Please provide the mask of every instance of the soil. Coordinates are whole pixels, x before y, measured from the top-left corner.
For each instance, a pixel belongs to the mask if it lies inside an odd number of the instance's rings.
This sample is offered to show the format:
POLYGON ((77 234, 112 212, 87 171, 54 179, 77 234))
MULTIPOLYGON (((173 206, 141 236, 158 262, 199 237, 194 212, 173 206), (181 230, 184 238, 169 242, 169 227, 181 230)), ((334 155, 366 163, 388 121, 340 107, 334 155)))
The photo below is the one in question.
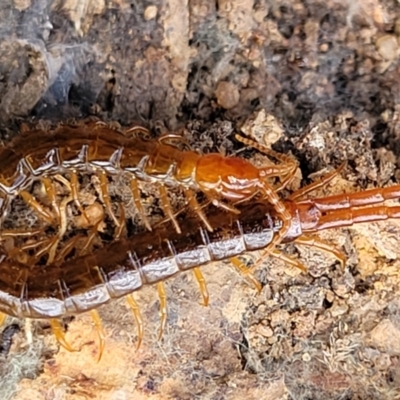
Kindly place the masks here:
MULTIPOLYGON (((64 0, 3 0, 0 12, 0 134, 5 143, 28 124, 55 124, 94 117, 123 126, 143 125, 155 135, 184 130, 192 146, 204 152, 215 151, 235 155, 244 148, 233 136, 241 131, 299 162, 298 178, 289 189, 295 189, 348 162, 339 177, 315 195, 349 192, 400 182, 400 2, 393 0, 319 1, 200 0, 186 1, 64 0)), ((400 283, 399 219, 321 232, 320 237, 341 249, 349 257, 344 271, 332 256, 292 243, 285 249, 310 269, 306 274, 268 257, 256 273, 263 286, 260 294, 235 274, 227 261, 202 268, 212 298, 209 307, 201 307, 197 284, 191 274, 182 274, 167 282, 168 321, 163 340, 158 342, 159 306, 156 290, 151 286, 134 294, 145 319, 145 340, 137 352, 134 318, 124 299, 99 308, 106 335, 106 347, 101 361, 97 363, 98 339, 90 315, 80 315, 65 321, 67 340, 81 351, 70 353, 58 345, 45 321, 6 320, 0 342, 0 399, 9 399, 281 399, 394 399, 400 397, 400 302, 397 295, 400 283)), ((239 153, 257 163, 259 158, 254 150, 239 153)))

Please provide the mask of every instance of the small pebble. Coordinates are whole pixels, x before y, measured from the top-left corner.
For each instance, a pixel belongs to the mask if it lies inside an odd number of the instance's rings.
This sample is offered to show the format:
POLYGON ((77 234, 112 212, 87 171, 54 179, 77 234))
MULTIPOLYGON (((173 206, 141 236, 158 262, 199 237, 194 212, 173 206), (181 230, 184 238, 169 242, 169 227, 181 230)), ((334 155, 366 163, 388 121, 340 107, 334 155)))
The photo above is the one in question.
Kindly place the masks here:
POLYGON ((145 20, 148 21, 155 18, 157 15, 158 10, 156 6, 154 5, 150 6, 149 6, 145 9, 144 16, 145 20))
POLYGON ((217 99, 218 104, 225 109, 230 109, 236 106, 239 102, 240 95, 238 89, 236 85, 230 82, 223 81, 219 83, 215 92, 215 95, 217 99))

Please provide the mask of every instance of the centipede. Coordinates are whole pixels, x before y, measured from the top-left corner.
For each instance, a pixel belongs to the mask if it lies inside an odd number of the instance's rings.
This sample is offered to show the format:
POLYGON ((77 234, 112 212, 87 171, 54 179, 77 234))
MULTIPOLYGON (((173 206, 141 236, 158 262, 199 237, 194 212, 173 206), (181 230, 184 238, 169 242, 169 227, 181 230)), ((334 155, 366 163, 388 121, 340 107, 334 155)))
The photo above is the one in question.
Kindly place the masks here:
MULTIPOLYGON (((179 273, 192 270, 198 282, 204 306, 209 304, 209 295, 205 279, 200 270, 200 266, 221 260, 229 260, 242 276, 261 290, 261 286, 253 273, 266 256, 275 257, 306 272, 306 267, 298 260, 288 255, 279 248, 270 246, 279 235, 285 222, 280 212, 266 199, 236 205, 240 213, 227 213, 218 207, 206 209, 207 218, 213 226, 212 232, 201 226, 196 216, 176 217, 181 227, 180 233, 170 228, 171 220, 154 226, 152 231, 144 230, 139 233, 122 235, 92 251, 75 255, 75 243, 59 258, 50 263, 37 260, 35 264, 19 261, 4 250, 0 264, 0 309, 3 322, 7 315, 21 318, 49 319, 56 338, 67 350, 73 350, 65 339, 60 318, 85 312, 91 313, 100 338, 100 358, 104 348, 105 335, 97 308, 115 298, 126 297, 137 324, 138 347, 143 340, 143 319, 133 294, 146 285, 155 285, 159 296, 161 320, 159 338, 163 334, 167 319, 167 300, 164 282, 179 273), (261 251, 261 257, 250 268, 244 265, 237 256, 251 251, 261 251)), ((290 216, 289 226, 282 238, 282 243, 294 243, 310 246, 332 254, 343 267, 347 260, 343 253, 312 234, 321 230, 348 226, 358 223, 400 218, 400 205, 386 206, 384 201, 400 198, 400 185, 320 198, 305 198, 313 191, 329 182, 339 171, 335 171, 322 179, 298 190, 282 201, 290 216)), ((42 234, 33 231, 32 236, 42 234)), ((86 237, 87 242, 92 240, 86 237)))
POLYGON ((200 219, 209 231, 213 229, 202 210, 195 193, 201 191, 212 204, 231 212, 238 212, 232 203, 246 201, 259 195, 267 199, 289 220, 290 216, 284 209, 277 192, 287 185, 297 167, 296 161, 284 155, 278 153, 247 138, 235 135, 239 141, 257 149, 266 155, 274 158, 282 164, 272 164, 258 168, 248 161, 238 157, 225 157, 218 153, 200 154, 190 149, 182 150, 173 143, 177 139, 188 147, 183 139, 173 134, 164 135, 156 140, 147 140, 148 131, 141 127, 133 127, 124 131, 112 129, 104 123, 98 121, 75 125, 62 125, 51 131, 35 130, 22 133, 0 150, 0 224, 10 210, 10 205, 17 195, 35 210, 41 219, 50 224, 56 219, 60 224, 60 211, 51 177, 62 175, 68 177, 72 199, 82 214, 85 215, 79 196, 79 173, 93 173, 98 177, 102 198, 107 212, 116 225, 120 224, 114 212, 108 189, 108 176, 128 175, 133 202, 144 226, 151 232, 152 228, 141 200, 138 181, 149 183, 157 186, 161 208, 167 218, 172 221, 175 231, 180 231, 168 194, 167 188, 178 187, 182 189, 188 205, 200 219), (52 207, 52 211, 47 210, 39 204, 29 190, 35 181, 40 181, 44 187, 52 207), (276 187, 272 187, 268 180, 277 176, 282 182, 276 187))
POLYGON ((238 272, 260 291, 261 285, 253 273, 267 255, 275 257, 304 271, 308 270, 301 262, 281 251, 278 244, 293 242, 314 247, 333 254, 343 267, 347 259, 341 252, 311 234, 320 230, 364 222, 400 217, 400 207, 380 204, 387 200, 400 198, 400 185, 351 194, 304 200, 311 192, 328 183, 344 168, 344 164, 321 180, 297 191, 287 198, 281 198, 278 194, 293 178, 297 163, 288 157, 277 153, 246 138, 236 137, 239 141, 258 150, 282 163, 259 168, 238 157, 225 157, 214 153, 202 155, 190 149, 182 150, 169 142, 181 138, 171 134, 156 140, 149 140, 145 129, 137 127, 121 132, 99 122, 75 126, 66 125, 49 132, 39 130, 21 134, 0 151, 0 258, 0 324, 8 315, 21 318, 48 319, 58 342, 70 351, 74 350, 65 339, 60 318, 90 311, 98 332, 100 341, 99 359, 104 349, 105 335, 97 308, 115 298, 126 297, 137 324, 138 347, 143 339, 143 319, 133 294, 146 285, 155 285, 159 296, 161 321, 159 335, 161 339, 167 320, 167 301, 164 282, 179 273, 192 270, 200 288, 203 304, 208 306, 209 294, 200 267, 214 261, 229 260, 238 272), (126 216, 127 206, 111 200, 109 177, 127 177, 130 201, 142 224, 138 227, 126 216), (140 185, 144 183, 157 191, 164 218, 155 223, 147 213, 140 197, 140 185), (82 177, 95 176, 101 204, 96 199, 88 206, 81 200, 82 177), (190 213, 183 216, 173 208, 168 197, 168 190, 180 188, 190 213), (252 251, 262 251, 262 256, 249 268, 244 265, 237 256, 252 251), (207 200, 206 205, 198 203, 196 192, 204 194, 207 200), (278 183, 269 183, 275 177, 278 183))

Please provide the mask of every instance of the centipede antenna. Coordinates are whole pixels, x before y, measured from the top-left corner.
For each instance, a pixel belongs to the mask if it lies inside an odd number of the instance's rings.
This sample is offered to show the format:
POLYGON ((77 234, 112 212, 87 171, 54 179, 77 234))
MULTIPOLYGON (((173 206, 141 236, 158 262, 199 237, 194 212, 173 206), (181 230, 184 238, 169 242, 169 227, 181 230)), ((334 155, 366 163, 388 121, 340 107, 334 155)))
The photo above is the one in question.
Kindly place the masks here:
POLYGON ((39 215, 40 217, 48 223, 51 224, 53 223, 53 216, 42 207, 39 203, 31 194, 24 190, 19 193, 19 194, 29 207, 33 208, 39 215))
POLYGON ((198 202, 192 190, 188 189, 185 189, 185 195, 189 202, 189 206, 200 218, 206 227, 209 232, 210 232, 214 231, 203 211, 202 208, 198 202))
POLYGON ((203 275, 198 267, 194 267, 193 270, 196 279, 199 285, 203 301, 202 305, 207 306, 209 305, 209 293, 207 287, 206 282, 203 276, 203 275))
POLYGON ((143 205, 140 200, 140 193, 137 181, 134 177, 131 177, 130 183, 133 200, 139 214, 139 215, 143 222, 146 228, 150 231, 152 231, 152 228, 149 222, 143 207, 143 205))
POLYGON ((326 185, 331 181, 337 176, 338 176, 345 167, 348 162, 343 162, 339 167, 330 173, 324 176, 320 179, 296 191, 289 196, 288 200, 297 201, 308 194, 326 185))
POLYGON ((161 340, 164 332, 167 320, 167 301, 165 289, 163 282, 158 282, 157 285, 157 289, 160 302, 160 329, 158 337, 158 340, 161 340))
POLYGON ((66 341, 65 336, 64 330, 59 320, 51 318, 50 321, 51 328, 53 333, 56 338, 57 342, 68 351, 71 352, 77 351, 66 341))
POLYGON ((239 258, 235 257, 231 257, 230 260, 235 269, 238 271, 241 276, 253 284, 258 292, 259 293, 261 292, 262 288, 261 284, 253 274, 251 268, 246 267, 240 260, 239 258))
POLYGON ((254 148, 258 150, 265 155, 270 156, 283 163, 288 165, 290 165, 286 167, 288 172, 292 170, 297 168, 297 161, 285 155, 286 154, 279 153, 266 146, 251 139, 236 134, 235 137, 238 141, 246 145, 254 148))
POLYGON ((314 236, 301 235, 293 241, 298 244, 314 247, 320 250, 332 255, 340 262, 342 269, 345 269, 347 259, 345 255, 330 244, 314 236))
POLYGON ((167 191, 164 185, 160 184, 159 183, 159 187, 160 199, 161 207, 166 216, 171 220, 177 233, 180 234, 181 230, 172 210, 172 207, 168 197, 167 191))
POLYGON ((100 180, 100 185, 102 198, 108 212, 110 216, 113 220, 117 227, 118 225, 119 227, 119 222, 112 210, 111 201, 108 191, 108 182, 105 170, 101 170, 98 175, 100 180))
POLYGON ((56 192, 54 186, 48 177, 43 177, 41 180, 47 195, 50 201, 50 203, 58 221, 59 223, 61 218, 60 213, 60 209, 57 200, 56 192))
POLYGON ((140 311, 139 307, 132 294, 126 295, 126 299, 133 313, 135 320, 137 328, 137 332, 138 340, 137 342, 136 351, 138 351, 141 345, 143 339, 144 333, 143 324, 143 320, 140 311))
POLYGON ((99 354, 97 362, 101 360, 105 345, 105 334, 102 323, 101 318, 97 310, 91 310, 90 312, 95 325, 96 330, 98 334, 99 340, 99 354))

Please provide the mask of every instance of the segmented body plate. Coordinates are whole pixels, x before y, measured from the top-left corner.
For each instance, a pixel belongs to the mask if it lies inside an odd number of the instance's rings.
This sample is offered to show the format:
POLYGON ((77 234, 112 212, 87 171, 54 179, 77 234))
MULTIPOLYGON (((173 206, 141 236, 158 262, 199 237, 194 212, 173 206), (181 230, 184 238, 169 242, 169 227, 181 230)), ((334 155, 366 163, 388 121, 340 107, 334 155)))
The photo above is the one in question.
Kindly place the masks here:
POLYGON ((165 280, 181 271, 185 271, 213 261, 226 259, 250 251, 264 248, 269 244, 280 227, 281 221, 276 217, 268 204, 259 204, 241 207, 240 217, 219 212, 209 215, 210 220, 217 228, 211 233, 199 227, 198 219, 186 218, 181 221, 183 232, 180 236, 167 225, 162 225, 153 232, 145 231, 127 238, 112 242, 93 253, 68 260, 58 265, 25 265, 4 257, 0 265, 0 310, 10 315, 34 318, 50 318, 83 312, 97 307, 113 298, 117 298, 133 292, 145 285, 165 280))

